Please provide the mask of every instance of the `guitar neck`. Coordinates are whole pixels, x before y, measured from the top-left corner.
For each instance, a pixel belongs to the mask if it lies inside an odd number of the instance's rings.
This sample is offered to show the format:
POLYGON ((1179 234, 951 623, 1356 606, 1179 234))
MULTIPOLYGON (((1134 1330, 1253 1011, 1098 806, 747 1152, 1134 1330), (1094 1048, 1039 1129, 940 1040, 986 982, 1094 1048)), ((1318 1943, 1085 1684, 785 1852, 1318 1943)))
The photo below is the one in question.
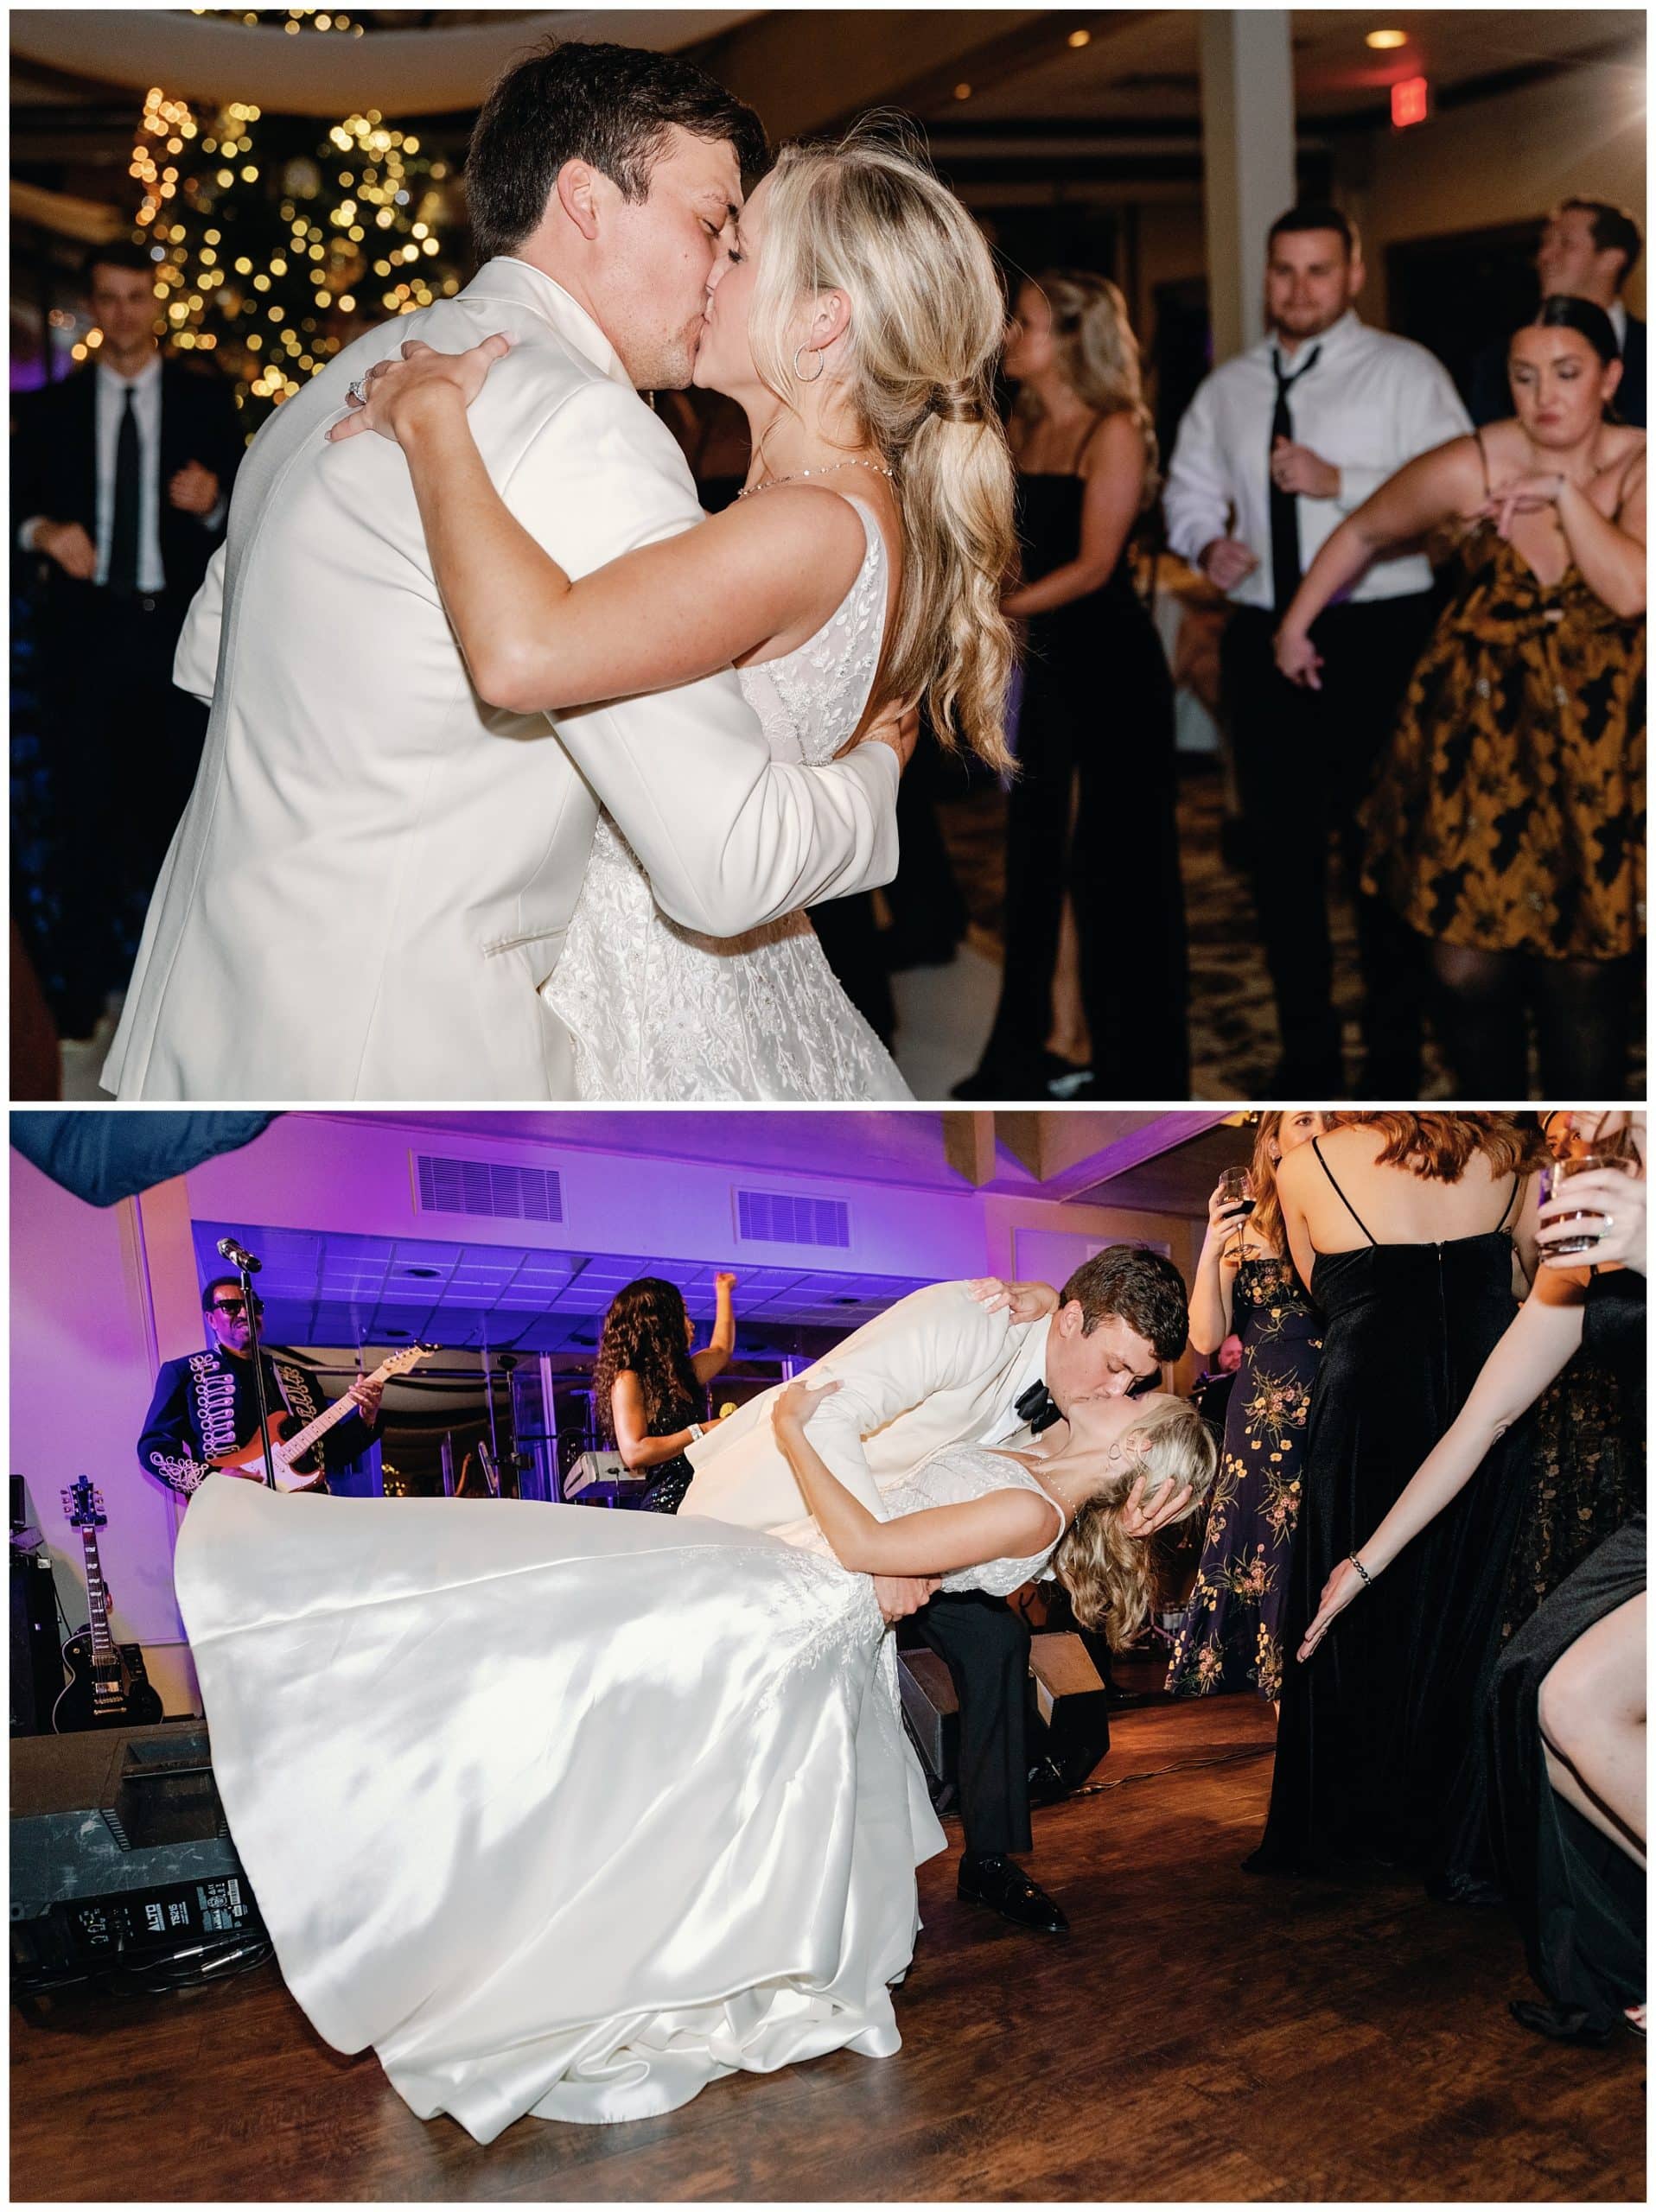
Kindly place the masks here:
POLYGON ((90 1633, 94 1662, 112 1662, 116 1654, 108 1623, 106 1591, 103 1581, 95 1529, 88 1524, 81 1531, 87 1584, 90 1633))
MULTIPOLYGON (((329 1429, 359 1408, 348 1391, 337 1399, 294 1437, 283 1439, 278 1453, 282 1462, 290 1465, 304 1456, 329 1429)), ((371 1382, 387 1378, 399 1368, 396 1356, 384 1363, 366 1379, 371 1382)), ((405 1359, 401 1363, 404 1365, 410 1363, 405 1359)))

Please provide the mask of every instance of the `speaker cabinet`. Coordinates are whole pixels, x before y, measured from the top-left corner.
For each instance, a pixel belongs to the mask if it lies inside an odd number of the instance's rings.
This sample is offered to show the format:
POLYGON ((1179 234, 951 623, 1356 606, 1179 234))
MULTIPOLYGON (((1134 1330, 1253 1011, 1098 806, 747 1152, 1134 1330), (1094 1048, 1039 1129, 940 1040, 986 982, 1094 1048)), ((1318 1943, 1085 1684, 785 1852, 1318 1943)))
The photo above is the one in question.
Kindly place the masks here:
POLYGON ((10 1734, 13 1738, 50 1733, 53 1707, 66 1681, 59 1639, 52 1568, 46 1556, 14 1549, 10 1552, 10 1734))

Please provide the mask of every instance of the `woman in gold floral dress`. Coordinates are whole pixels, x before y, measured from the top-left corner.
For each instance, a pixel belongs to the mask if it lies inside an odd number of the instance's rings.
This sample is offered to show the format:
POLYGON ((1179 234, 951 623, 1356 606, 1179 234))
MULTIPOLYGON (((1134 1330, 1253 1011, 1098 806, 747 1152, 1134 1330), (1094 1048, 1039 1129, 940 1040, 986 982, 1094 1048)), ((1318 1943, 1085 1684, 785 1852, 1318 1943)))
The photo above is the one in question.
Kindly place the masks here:
POLYGON ((1242 1338, 1242 1361, 1230 1396, 1219 1472, 1213 1491, 1201 1558, 1185 1625, 1176 1638, 1167 1683, 1170 1692, 1191 1695, 1252 1687, 1274 1701, 1281 1693, 1281 1624, 1299 1500, 1301 1453, 1321 1344, 1321 1324, 1285 1252, 1274 1173, 1283 1154, 1323 1130, 1321 1114, 1303 1110, 1263 1115, 1250 1173, 1254 1204, 1249 1215, 1215 1189, 1190 1305, 1190 1344, 1197 1351, 1212 1351, 1233 1329, 1242 1338))
POLYGON ((1320 661, 1309 632, 1317 616, 1385 548, 1455 524, 1462 536, 1451 594, 1411 683, 1395 736, 1368 803, 1366 889, 1387 899, 1431 945, 1441 1039, 1463 1096, 1523 1097, 1529 1090, 1526 1004, 1534 1013, 1545 1096, 1626 1096, 1627 1016, 1640 995, 1644 912, 1645 434, 1605 417, 1622 374, 1613 327, 1602 307, 1561 296, 1513 336, 1508 359, 1517 415, 1424 454, 1385 484, 1326 541, 1286 613, 1277 641, 1278 666, 1291 680, 1315 684, 1320 661))

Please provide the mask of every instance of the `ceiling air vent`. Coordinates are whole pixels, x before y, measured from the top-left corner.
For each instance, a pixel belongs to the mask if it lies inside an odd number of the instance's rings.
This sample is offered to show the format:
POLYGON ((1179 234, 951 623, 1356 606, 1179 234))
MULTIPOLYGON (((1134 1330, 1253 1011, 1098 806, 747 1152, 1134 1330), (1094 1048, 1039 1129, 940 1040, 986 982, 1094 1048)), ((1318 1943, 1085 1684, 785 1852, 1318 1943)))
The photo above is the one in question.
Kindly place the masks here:
POLYGON ((841 1200, 739 1189, 736 1192, 738 1242, 748 1243, 782 1244, 849 1249, 850 1243, 849 1206, 841 1200))
POLYGON ((552 1224, 564 1221, 561 1180, 557 1172, 498 1162, 416 1154, 419 1211, 552 1224))

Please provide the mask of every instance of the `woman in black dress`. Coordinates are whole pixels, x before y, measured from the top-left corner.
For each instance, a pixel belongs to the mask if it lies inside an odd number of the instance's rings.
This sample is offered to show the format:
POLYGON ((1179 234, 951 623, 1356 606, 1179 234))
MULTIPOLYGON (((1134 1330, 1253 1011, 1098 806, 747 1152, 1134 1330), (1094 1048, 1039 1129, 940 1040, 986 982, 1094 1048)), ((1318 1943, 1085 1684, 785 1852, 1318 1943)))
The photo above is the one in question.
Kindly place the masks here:
MULTIPOLYGON (((1644 1992, 1645 1513, 1640 1506, 1545 1601, 1494 1664, 1479 1775, 1486 1785, 1494 1866, 1524 1932, 1532 1972, 1552 2003, 1513 2007, 1524 2024, 1559 2039, 1603 2042, 1627 2012, 1642 2031, 1644 1992)), ((1581 1351, 1615 1376, 1633 1437, 1643 1437, 1646 1368, 1645 1185, 1641 1129, 1624 1168, 1585 1174, 1540 1211, 1536 1240, 1544 1260, 1533 1291, 1481 1374, 1464 1408, 1379 1527, 1330 1576, 1299 1655, 1307 1661, 1346 1607, 1365 1594, 1400 1552, 1458 1497, 1494 1439, 1509 1427, 1581 1351), (1606 1209, 1590 1255, 1547 1254, 1568 1226, 1557 1217, 1596 1201, 1606 1209)))
POLYGON ((724 1271, 715 1278, 717 1309, 713 1334, 706 1350, 692 1354, 696 1332, 677 1286, 659 1278, 640 1278, 618 1293, 605 1315, 594 1373, 593 1406, 601 1430, 612 1439, 628 1470, 649 1470, 651 1481, 640 1503, 643 1510, 676 1514, 694 1476, 685 1452, 707 1427, 706 1387, 729 1362, 735 1350, 734 1274, 724 1271))
POLYGON ((1016 779, 1009 802, 1003 979, 994 1025, 978 1070, 955 1090, 957 1096, 1040 1096, 1056 1080, 1068 1095, 1104 1098, 1186 1097, 1189 1089, 1185 918, 1178 858, 1173 686, 1160 639, 1134 585, 1129 542, 1156 487, 1155 436, 1142 392, 1137 349, 1118 288, 1094 273, 1054 270, 1022 286, 1010 327, 1003 372, 1022 387, 1010 431, 1016 461, 1023 581, 1003 601, 1005 613, 1028 624, 1016 779), (1085 1030, 1092 1073, 1082 1090, 1072 1059, 1085 1030), (1068 910, 1080 977, 1060 955, 1068 910), (1055 1025, 1065 1052, 1049 1052, 1055 1025))
MULTIPOLYGON (((1307 1437, 1301 1516, 1283 1627, 1285 1650, 1296 1652, 1334 1567, 1369 1535, 1457 1414, 1514 1313, 1514 1234, 1527 1250, 1533 1211, 1525 1186, 1542 1155, 1538 1133, 1513 1116, 1344 1112, 1329 1116, 1330 1130, 1286 1160, 1278 1182, 1290 1249, 1324 1318, 1324 1341, 1307 1437)), ((1484 1457, 1462 1494, 1309 1667, 1293 1657, 1286 1663, 1267 1833, 1249 1865, 1258 1871, 1314 1871, 1362 1856, 1417 1864, 1434 1859, 1449 1792, 1477 1721, 1477 1696, 1496 1630, 1521 1488, 1506 1469, 1517 1440, 1509 1435, 1484 1457)))
POLYGON ((1219 1471, 1210 1502, 1201 1556, 1186 1622, 1175 1643, 1166 1688, 1175 1694, 1202 1694, 1250 1687, 1273 1702, 1280 1695, 1283 1665, 1282 1627, 1292 1543, 1298 1516, 1305 1429, 1322 1344, 1322 1324, 1286 1254, 1275 1174, 1283 1157, 1323 1131, 1322 1113, 1306 1109, 1262 1115, 1250 1173, 1253 1211, 1244 1216, 1216 1188, 1190 1302, 1190 1345, 1199 1352, 1212 1352, 1233 1328, 1241 1337, 1244 1355, 1228 1403, 1219 1471))

